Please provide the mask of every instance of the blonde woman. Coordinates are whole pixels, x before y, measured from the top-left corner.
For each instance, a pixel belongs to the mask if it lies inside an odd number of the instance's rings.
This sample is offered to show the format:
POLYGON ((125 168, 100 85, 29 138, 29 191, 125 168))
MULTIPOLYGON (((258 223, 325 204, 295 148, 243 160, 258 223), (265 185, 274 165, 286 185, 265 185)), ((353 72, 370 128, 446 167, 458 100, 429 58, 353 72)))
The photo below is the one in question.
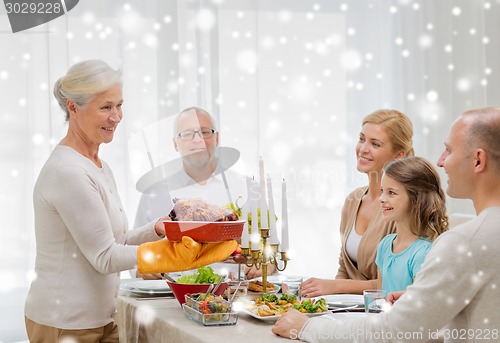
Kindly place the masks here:
POLYGON ((368 186, 362 187, 355 190, 346 198, 341 215, 340 231, 342 244, 339 262, 339 268, 335 280, 330 280, 311 278, 305 281, 302 286, 302 296, 307 297, 313 297, 327 294, 346 293, 361 294, 363 290, 376 288, 378 283, 377 266, 375 262, 377 247, 382 238, 396 230, 393 222, 385 223, 382 217, 380 202, 382 169, 389 163, 395 160, 414 155, 412 144, 413 128, 410 119, 404 114, 396 110, 390 110, 380 109, 366 116, 363 120, 358 142, 356 146, 357 170, 368 175, 368 186))

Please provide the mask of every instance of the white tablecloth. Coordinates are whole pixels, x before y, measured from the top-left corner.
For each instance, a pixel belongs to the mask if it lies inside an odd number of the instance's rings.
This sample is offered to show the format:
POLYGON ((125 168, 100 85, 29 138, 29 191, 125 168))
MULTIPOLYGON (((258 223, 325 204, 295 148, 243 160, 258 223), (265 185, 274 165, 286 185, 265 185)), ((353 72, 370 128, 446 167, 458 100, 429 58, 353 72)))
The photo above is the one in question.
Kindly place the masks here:
MULTIPOLYGON (((138 301, 134 295, 121 291, 117 301, 117 314, 116 321, 119 327, 120 343, 147 343, 177 342, 188 343, 198 342, 209 343, 226 343, 293 342, 274 335, 271 331, 273 323, 265 322, 244 313, 240 313, 237 324, 233 326, 206 327, 185 317, 182 308, 175 298, 138 301)), ((441 336, 439 339, 431 342, 442 342, 441 336)))
POLYGON ((168 342, 176 342, 189 343, 194 342, 217 343, 231 343, 284 342, 284 339, 274 335, 271 330, 273 324, 256 319, 244 313, 240 314, 237 324, 233 326, 206 327, 185 317, 182 309, 176 299, 165 299, 137 301, 135 297, 126 294, 121 294, 118 299, 116 320, 119 327, 120 342, 149 342, 153 343, 168 342))

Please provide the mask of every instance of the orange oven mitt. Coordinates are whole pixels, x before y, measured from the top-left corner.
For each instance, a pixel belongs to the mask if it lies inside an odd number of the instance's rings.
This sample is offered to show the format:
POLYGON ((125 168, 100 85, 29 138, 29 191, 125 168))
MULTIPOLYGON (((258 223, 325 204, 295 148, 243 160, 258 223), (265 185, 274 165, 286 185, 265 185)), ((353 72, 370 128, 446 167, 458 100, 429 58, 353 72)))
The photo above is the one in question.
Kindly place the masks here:
POLYGON ((138 249, 138 272, 142 274, 183 271, 194 269, 227 259, 235 250, 238 245, 237 241, 233 240, 217 243, 199 243, 184 235, 181 242, 171 242, 167 240, 163 240, 145 243, 140 245, 138 249))

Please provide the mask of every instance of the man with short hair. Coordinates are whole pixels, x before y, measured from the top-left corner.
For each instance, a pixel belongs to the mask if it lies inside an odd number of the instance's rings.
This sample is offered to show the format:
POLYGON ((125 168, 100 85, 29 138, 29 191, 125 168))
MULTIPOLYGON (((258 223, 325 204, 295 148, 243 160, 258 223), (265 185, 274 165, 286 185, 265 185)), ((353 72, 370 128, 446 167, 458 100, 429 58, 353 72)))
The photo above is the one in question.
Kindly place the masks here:
MULTIPOLYGON (((219 147, 219 135, 213 117, 205 110, 198 107, 189 107, 180 112, 174 120, 173 137, 174 148, 181 156, 182 163, 175 165, 176 170, 166 179, 159 180, 148 189, 141 197, 136 214, 135 228, 156 218, 167 216, 173 206, 172 199, 179 198, 197 198, 221 207, 231 203, 241 206, 247 197, 243 176, 231 170, 226 170, 237 161, 239 154, 236 149, 219 147), (237 204, 236 202, 239 197, 244 198, 237 204)), ((246 278, 253 278, 261 275, 261 271, 253 267, 245 269, 246 278)), ((212 265, 218 273, 217 268, 227 270, 230 264, 212 265)), ((162 278, 158 273, 154 275, 140 275, 144 278, 149 279, 162 278)), ((275 268, 271 266, 267 269, 270 275, 274 272, 275 268)))
POLYGON ((500 342, 500 259, 497 245, 500 240, 500 108, 483 108, 465 112, 453 123, 445 143, 445 149, 438 162, 438 167, 443 167, 447 175, 447 194, 452 197, 472 200, 478 217, 441 234, 435 241, 412 285, 404 292, 393 293, 387 298, 394 305, 384 313, 351 320, 334 320, 324 317, 309 318, 293 310, 282 316, 272 329, 275 334, 293 339, 297 338, 309 342, 333 341, 338 342, 425 342, 437 338, 440 328, 445 342, 500 342))
MULTIPOLYGON (((222 207, 231 202, 235 202, 238 196, 245 197, 246 193, 243 176, 230 170, 223 163, 219 163, 221 156, 215 156, 219 145, 219 135, 213 117, 206 111, 197 107, 190 107, 180 112, 174 120, 173 137, 174 148, 180 153, 182 163, 172 164, 172 172, 167 179, 159 180, 148 189, 141 197, 136 214, 135 227, 148 222, 156 217, 168 215, 173 205, 172 199, 179 198, 198 198, 222 207)), ((233 148, 229 153, 229 159, 238 159, 239 153, 233 148), (238 155, 232 156, 233 150, 238 155)))

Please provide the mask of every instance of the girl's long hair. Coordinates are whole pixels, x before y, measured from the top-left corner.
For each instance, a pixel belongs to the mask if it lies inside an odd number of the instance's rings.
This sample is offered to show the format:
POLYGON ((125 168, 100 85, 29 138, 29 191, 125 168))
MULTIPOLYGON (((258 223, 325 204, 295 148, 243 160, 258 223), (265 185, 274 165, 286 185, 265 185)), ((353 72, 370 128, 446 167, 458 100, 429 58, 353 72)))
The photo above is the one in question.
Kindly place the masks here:
POLYGON ((384 168, 384 174, 404 185, 409 197, 410 224, 410 228, 413 234, 433 240, 439 235, 448 229, 448 219, 446 214, 445 195, 440 185, 440 176, 430 162, 420 157, 409 157, 393 161, 384 168))

